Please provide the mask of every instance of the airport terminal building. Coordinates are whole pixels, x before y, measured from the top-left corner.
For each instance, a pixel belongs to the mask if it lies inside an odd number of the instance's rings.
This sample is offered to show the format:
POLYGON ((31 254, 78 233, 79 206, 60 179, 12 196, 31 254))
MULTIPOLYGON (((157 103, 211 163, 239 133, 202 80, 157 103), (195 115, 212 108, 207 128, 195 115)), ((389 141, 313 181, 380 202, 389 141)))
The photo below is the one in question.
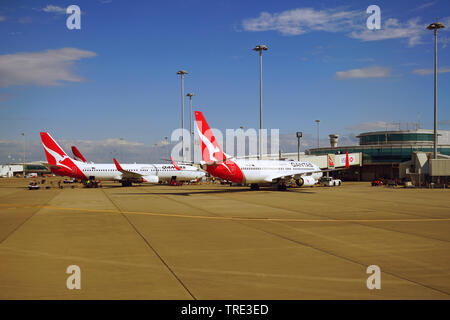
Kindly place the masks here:
POLYGON ((36 161, 37 162, 17 163, 13 163, 2 165, 0 165, 0 177, 9 177, 22 176, 26 175, 30 173, 37 173, 38 175, 47 174, 51 173, 49 169, 40 162, 36 161))
MULTIPOLYGON (((353 167, 341 173, 342 177, 353 180, 369 181, 376 178, 394 179, 403 178, 413 170, 412 166, 417 155, 425 153, 429 157, 433 152, 433 145, 434 137, 433 130, 420 129, 416 130, 381 131, 361 133, 357 138, 359 138, 359 145, 355 146, 337 146, 338 135, 330 135, 330 147, 308 149, 306 153, 312 155, 339 154, 343 154, 347 151, 350 153, 361 153, 362 156, 361 167, 353 167)), ((438 152, 440 160, 450 159, 450 131, 438 130, 438 152)))

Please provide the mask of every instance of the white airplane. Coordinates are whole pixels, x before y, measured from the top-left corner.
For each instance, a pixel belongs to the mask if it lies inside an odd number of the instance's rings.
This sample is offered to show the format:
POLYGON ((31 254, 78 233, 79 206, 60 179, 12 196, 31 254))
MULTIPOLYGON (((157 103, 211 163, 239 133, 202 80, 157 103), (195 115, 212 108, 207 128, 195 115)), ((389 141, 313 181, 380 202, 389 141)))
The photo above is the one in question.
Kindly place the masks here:
MULTIPOLYGON (((240 184, 250 185, 252 190, 258 190, 261 185, 270 185, 275 186, 280 190, 286 190, 287 186, 291 181, 295 181, 298 186, 302 187, 313 186, 323 174, 325 172, 339 170, 339 169, 322 170, 316 165, 310 162, 300 161, 278 160, 253 160, 233 158, 223 153, 214 136, 202 113, 195 110, 196 123, 201 145, 202 155, 201 168, 215 177, 232 182, 240 184)), ((346 155, 346 164, 345 168, 349 168, 348 153, 346 155)))
POLYGON ((190 181, 204 177, 205 173, 199 170, 197 167, 186 165, 177 166, 175 163, 171 164, 126 164, 120 165, 115 158, 113 164, 100 164, 88 163, 70 158, 51 136, 46 132, 41 132, 40 134, 46 156, 48 163, 45 164, 54 174, 62 176, 67 176, 82 180, 120 181, 123 186, 130 186, 134 183, 158 183, 161 181, 190 181))

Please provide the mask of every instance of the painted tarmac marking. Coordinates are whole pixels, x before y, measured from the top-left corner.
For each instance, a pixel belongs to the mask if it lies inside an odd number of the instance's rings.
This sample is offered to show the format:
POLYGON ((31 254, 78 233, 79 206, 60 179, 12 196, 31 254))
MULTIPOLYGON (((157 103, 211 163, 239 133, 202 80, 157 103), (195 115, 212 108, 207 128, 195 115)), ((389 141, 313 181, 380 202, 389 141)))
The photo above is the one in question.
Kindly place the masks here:
MULTIPOLYGON (((122 213, 129 214, 138 214, 156 216, 161 216, 183 218, 198 219, 221 220, 257 221, 259 222, 264 221, 296 222, 435 222, 450 221, 450 218, 435 218, 413 219, 305 219, 283 218, 262 218, 240 217, 225 217, 211 216, 191 215, 187 215, 164 213, 145 212, 135 211, 122 211, 122 213)), ((43 205, 37 205, 32 208, 41 208, 57 210, 76 211, 90 212, 119 213, 119 211, 111 209, 93 209, 81 208, 63 207, 43 205)), ((0 204, 0 206, 12 206, 12 204, 0 204)), ((14 206, 18 206, 15 203, 14 206)))
MULTIPOLYGON (((6 206, 13 207, 21 206, 23 208, 32 208, 39 209, 35 211, 24 220, 18 225, 8 234, 7 234, 5 238, 1 239, 0 238, 0 243, 1 245, 5 241, 18 230, 30 220, 38 212, 40 208, 47 206, 45 205, 34 205, 32 206, 28 205, 8 204, 1 204, 1 206, 6 207, 6 206)), ((54 194, 51 198, 46 201, 45 203, 49 203, 51 200, 55 198, 57 194, 54 194)))
POLYGON ((181 279, 169 265, 154 247, 151 245, 149 241, 139 230, 125 214, 118 204, 117 204, 109 197, 107 193, 102 190, 105 196, 117 209, 122 216, 134 230, 143 240, 146 244, 153 252, 159 259, 162 263, 169 271, 175 278, 179 283, 187 292, 194 300, 197 300, 195 296, 193 294, 181 279))

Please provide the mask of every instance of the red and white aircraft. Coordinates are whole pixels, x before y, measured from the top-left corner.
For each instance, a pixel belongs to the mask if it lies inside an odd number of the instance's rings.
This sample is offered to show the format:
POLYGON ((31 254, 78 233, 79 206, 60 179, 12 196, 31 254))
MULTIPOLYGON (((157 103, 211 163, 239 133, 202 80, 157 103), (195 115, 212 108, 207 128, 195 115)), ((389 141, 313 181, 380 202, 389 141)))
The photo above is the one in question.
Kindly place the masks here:
MULTIPOLYGON (((258 190, 260 185, 268 185, 277 186, 279 190, 285 190, 288 182, 293 181, 300 187, 313 186, 323 174, 323 172, 332 171, 336 170, 322 170, 316 165, 310 162, 298 161, 276 160, 257 160, 239 159, 228 156, 221 149, 201 112, 195 110, 195 115, 198 133, 200 140, 203 160, 201 163, 202 168, 212 175, 221 179, 236 183, 250 185, 252 190, 258 190)), ((349 166, 348 157, 348 152, 346 158, 346 169, 349 166)))
POLYGON ((46 132, 41 132, 40 134, 48 163, 45 163, 52 173, 62 176, 67 176, 83 180, 119 181, 124 186, 131 186, 132 183, 157 183, 160 181, 189 181, 202 178, 206 174, 194 166, 184 165, 179 166, 167 164, 126 164, 120 165, 115 158, 113 164, 97 164, 80 161, 70 158, 52 137, 46 132))

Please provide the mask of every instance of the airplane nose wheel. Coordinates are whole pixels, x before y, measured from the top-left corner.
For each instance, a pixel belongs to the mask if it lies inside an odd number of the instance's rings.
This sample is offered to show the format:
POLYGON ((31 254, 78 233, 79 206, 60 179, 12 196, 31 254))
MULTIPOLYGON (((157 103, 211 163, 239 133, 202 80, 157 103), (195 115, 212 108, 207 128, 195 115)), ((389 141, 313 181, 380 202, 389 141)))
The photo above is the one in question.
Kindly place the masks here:
POLYGON ((259 190, 259 185, 257 184, 251 184, 250 186, 251 190, 259 190))

